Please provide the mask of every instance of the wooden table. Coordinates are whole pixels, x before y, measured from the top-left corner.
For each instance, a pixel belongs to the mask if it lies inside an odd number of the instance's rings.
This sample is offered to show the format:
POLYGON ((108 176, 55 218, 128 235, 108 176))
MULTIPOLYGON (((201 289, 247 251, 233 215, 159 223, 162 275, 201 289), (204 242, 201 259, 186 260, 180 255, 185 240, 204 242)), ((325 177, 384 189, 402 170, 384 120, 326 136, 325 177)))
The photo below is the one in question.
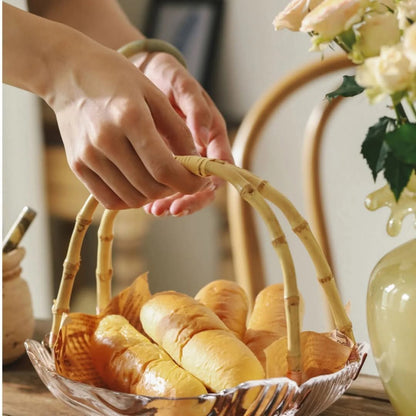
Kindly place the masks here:
MULTIPOLYGON (((3 368, 3 415, 8 416, 76 416, 80 413, 59 401, 51 394, 38 377, 26 355, 16 362, 3 368)), ((387 397, 380 380, 376 377, 361 375, 341 398, 323 413, 322 416, 392 416, 396 415, 387 397)), ((34 339, 41 339, 50 327, 48 322, 40 320, 37 324, 37 329, 34 339)))

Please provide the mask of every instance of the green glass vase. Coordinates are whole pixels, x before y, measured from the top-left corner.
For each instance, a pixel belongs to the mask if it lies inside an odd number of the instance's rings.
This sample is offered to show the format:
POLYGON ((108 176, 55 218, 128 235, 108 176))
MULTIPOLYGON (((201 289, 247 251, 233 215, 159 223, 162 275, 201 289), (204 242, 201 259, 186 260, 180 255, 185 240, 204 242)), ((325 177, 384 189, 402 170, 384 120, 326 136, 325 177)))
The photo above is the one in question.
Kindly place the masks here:
MULTIPOLYGON (((391 402, 399 416, 416 416, 416 410, 416 239, 412 239, 389 252, 379 261, 373 270, 369 282, 367 296, 367 323, 372 351, 380 377, 391 402)), ((412 214, 416 216, 416 174, 414 170, 398 201, 394 197, 389 187, 385 186, 369 195, 366 200, 367 209, 374 210, 387 206, 392 210, 387 223, 387 233, 392 236, 398 235, 401 231, 403 220, 407 215, 412 214)))
POLYGON ((372 350, 380 377, 391 402, 399 416, 416 416, 416 257, 416 238, 406 243, 399 246, 384 256, 375 267, 369 281, 367 297, 367 323, 372 350))

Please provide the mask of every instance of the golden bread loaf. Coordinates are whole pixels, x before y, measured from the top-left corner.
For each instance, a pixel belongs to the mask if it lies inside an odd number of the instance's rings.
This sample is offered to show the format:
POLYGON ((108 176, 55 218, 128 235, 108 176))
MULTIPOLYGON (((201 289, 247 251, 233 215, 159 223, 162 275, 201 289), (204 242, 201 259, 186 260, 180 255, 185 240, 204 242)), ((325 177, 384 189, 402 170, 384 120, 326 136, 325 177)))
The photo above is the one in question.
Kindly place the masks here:
MULTIPOLYGON (((330 374, 343 369, 348 360, 353 349, 353 343, 346 342, 342 343, 336 340, 331 333, 319 333, 311 331, 305 331, 300 334, 302 357, 302 377, 301 382, 303 383, 313 377, 326 374, 330 374)), ((271 344, 266 348, 265 353, 266 357, 267 377, 271 378, 287 376, 288 369, 287 354, 287 338, 283 337, 271 344)), ((346 341, 346 336, 341 335, 346 341)))
POLYGON ((215 313, 207 307, 190 296, 172 291, 155 293, 151 299, 144 304, 141 310, 141 319, 144 330, 151 338, 170 354, 176 362, 199 379, 212 391, 217 392, 226 388, 233 387, 245 381, 264 378, 265 373, 260 363, 250 349, 230 331, 215 313))
MULTIPOLYGON (((252 313, 248 321, 246 333, 244 337, 244 341, 254 353, 265 369, 266 367, 266 359, 264 351, 270 344, 282 337, 286 336, 287 332, 286 325, 286 318, 284 300, 284 288, 283 284, 279 283, 268 286, 258 293, 255 300, 252 313)), ((301 300, 300 305, 300 315, 302 318, 303 312, 303 304, 301 300)))
POLYGON ((103 316, 110 315, 119 315, 123 316, 128 320, 130 324, 140 332, 143 332, 140 320, 140 310, 142 306, 151 296, 148 281, 148 274, 144 273, 135 279, 133 283, 114 297, 111 300, 103 312, 103 316))
POLYGON ((137 331, 124 317, 117 315, 108 315, 101 320, 94 334, 91 345, 91 355, 95 366, 101 378, 110 389, 122 392, 161 397, 183 397, 198 396, 208 392, 201 382, 187 371, 177 365, 163 350, 137 331))
POLYGON ((234 281, 228 280, 223 280, 219 279, 208 284, 199 291, 194 298, 199 301, 211 309, 238 338, 242 339, 246 331, 246 323, 249 305, 248 298, 243 288, 234 281))

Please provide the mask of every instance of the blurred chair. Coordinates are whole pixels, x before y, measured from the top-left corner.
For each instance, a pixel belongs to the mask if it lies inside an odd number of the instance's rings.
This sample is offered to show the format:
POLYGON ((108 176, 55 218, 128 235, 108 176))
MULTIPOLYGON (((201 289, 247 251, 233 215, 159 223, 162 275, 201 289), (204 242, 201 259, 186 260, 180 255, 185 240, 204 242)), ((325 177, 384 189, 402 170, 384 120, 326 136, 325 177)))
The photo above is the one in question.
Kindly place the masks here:
MULTIPOLYGON (((275 84, 254 104, 244 118, 233 143, 233 153, 236 165, 251 171, 256 154, 256 148, 262 136, 263 130, 276 113, 289 98, 300 89, 329 74, 353 66, 345 54, 329 57, 306 65, 275 84)), ((257 293, 266 285, 264 267, 260 251, 259 240, 252 208, 229 186, 227 194, 227 205, 235 278, 246 290, 252 303, 257 293)), ((304 189, 308 214, 308 221, 332 268, 331 255, 325 226, 321 195, 319 160, 321 144, 327 122, 341 99, 335 99, 331 101, 324 100, 312 112, 306 125, 304 137, 304 189)))

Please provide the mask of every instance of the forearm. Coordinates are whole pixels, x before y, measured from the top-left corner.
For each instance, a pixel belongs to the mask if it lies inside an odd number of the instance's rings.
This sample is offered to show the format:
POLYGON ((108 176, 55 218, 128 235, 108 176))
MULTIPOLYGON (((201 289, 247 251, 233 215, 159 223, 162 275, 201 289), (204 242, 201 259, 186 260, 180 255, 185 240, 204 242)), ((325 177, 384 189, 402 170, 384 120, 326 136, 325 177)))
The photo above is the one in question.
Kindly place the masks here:
POLYGON ((109 48, 116 49, 127 43, 144 37, 137 28, 132 25, 116 0, 28 0, 29 10, 34 13, 45 18, 66 24, 81 32, 109 48))
POLYGON ((78 34, 73 30, 62 25, 39 17, 3 2, 3 82, 26 90, 38 95, 43 98, 48 94, 48 90, 53 82, 53 73, 58 65, 65 65, 65 59, 60 59, 60 54, 69 52, 67 48, 71 48, 70 43, 74 42, 78 34))
POLYGON ((87 55, 93 48, 95 42, 81 33, 65 25, 42 18, 9 5, 3 2, 3 82, 31 92, 39 96, 49 103, 54 95, 61 89, 61 80, 66 79, 68 84, 72 80, 75 85, 79 73, 82 69, 82 60, 88 59, 87 55), (74 71, 75 66, 78 70, 74 71))

